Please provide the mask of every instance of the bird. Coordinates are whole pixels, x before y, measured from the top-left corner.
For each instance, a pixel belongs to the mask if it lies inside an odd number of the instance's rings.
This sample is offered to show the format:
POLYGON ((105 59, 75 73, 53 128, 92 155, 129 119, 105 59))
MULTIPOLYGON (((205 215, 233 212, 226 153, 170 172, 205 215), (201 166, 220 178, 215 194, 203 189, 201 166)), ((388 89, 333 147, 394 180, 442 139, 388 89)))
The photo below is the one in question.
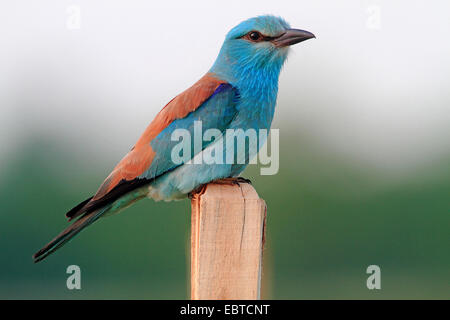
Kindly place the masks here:
POLYGON ((218 55, 210 70, 189 88, 174 98, 157 114, 131 149, 118 163, 100 186, 93 196, 80 203, 65 214, 68 220, 74 222, 32 256, 35 263, 44 259, 68 242, 82 230, 99 219, 119 212, 144 198, 167 201, 185 199, 210 182, 221 181, 228 183, 235 183, 246 179, 239 176, 265 141, 257 141, 257 148, 245 148, 244 155, 236 154, 245 161, 226 163, 193 163, 197 157, 211 157, 213 150, 222 150, 216 148, 220 142, 226 146, 222 148, 224 155, 236 151, 224 133, 228 130, 252 130, 270 129, 277 100, 279 75, 292 45, 316 37, 313 33, 299 29, 293 29, 283 18, 272 15, 262 15, 245 20, 234 27, 227 33, 218 55), (217 129, 222 135, 211 141, 202 141, 200 146, 192 152, 184 154, 182 163, 173 161, 172 151, 177 141, 173 141, 172 136, 176 130, 183 129, 190 133, 194 131, 194 124, 200 121, 203 129, 217 129))

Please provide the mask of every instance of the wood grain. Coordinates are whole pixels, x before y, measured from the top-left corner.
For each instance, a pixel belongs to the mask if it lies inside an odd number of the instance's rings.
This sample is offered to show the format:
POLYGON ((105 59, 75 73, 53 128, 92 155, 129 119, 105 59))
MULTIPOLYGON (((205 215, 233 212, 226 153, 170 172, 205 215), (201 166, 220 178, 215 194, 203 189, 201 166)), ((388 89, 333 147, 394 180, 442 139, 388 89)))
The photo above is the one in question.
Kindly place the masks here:
POLYGON ((250 184, 242 183, 238 185, 208 184, 202 193, 194 195, 191 201, 192 210, 191 221, 191 299, 195 300, 202 299, 260 299, 260 288, 266 212, 266 206, 264 200, 260 199, 256 191, 250 184))

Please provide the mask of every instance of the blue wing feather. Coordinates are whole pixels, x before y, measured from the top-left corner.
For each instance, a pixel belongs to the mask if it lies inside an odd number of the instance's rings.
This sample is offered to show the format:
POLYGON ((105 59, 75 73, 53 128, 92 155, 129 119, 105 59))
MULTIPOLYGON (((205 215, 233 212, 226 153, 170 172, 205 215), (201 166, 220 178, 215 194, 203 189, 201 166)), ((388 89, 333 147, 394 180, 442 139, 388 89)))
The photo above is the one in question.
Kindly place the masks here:
POLYGON ((202 141, 202 145, 201 150, 195 150, 193 146, 194 142, 194 121, 201 121, 203 131, 214 128, 224 132, 237 113, 236 107, 239 97, 238 90, 229 84, 221 84, 210 97, 198 108, 189 114, 184 118, 175 120, 156 137, 151 142, 151 147, 155 152, 155 156, 150 167, 139 177, 141 178, 152 179, 182 164, 173 162, 171 158, 171 153, 173 149, 179 142, 171 139, 173 132, 177 129, 184 129, 190 132, 191 140, 191 151, 190 160, 195 155, 194 151, 202 151, 211 141, 202 141))

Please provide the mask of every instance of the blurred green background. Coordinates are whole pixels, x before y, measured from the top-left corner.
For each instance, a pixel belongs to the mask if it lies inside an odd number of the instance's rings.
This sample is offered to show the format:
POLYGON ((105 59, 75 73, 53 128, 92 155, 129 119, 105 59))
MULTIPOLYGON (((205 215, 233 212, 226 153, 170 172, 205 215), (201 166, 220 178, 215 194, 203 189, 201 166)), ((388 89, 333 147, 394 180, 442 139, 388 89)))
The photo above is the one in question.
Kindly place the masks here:
MULTIPOLYGON (((413 175, 391 180, 375 170, 342 161, 317 149, 302 137, 282 136, 280 172, 274 176, 259 176, 257 168, 250 167, 244 175, 253 179, 255 187, 268 206, 267 238, 264 264, 263 297, 279 299, 344 298, 449 298, 450 261, 449 252, 449 207, 450 181, 448 159, 416 170, 413 175), (380 265, 382 275, 382 289, 369 291, 366 287, 366 267, 372 264, 380 265)), ((66 226, 64 212, 74 204, 90 195, 106 174, 105 170, 92 167, 87 161, 75 160, 70 151, 42 137, 35 137, 10 159, 2 175, 0 187, 0 200, 2 204, 0 298, 74 298, 179 299, 188 298, 188 251, 190 208, 188 201, 165 203, 143 200, 122 214, 101 220, 43 263, 32 265, 31 254, 66 226), (82 290, 68 291, 65 286, 67 265, 80 265, 82 273, 82 290)))
POLYGON ((280 171, 275 176, 260 176, 258 166, 251 166, 244 172, 268 206, 267 239, 264 255, 262 297, 273 299, 418 299, 450 299, 450 107, 450 44, 446 39, 450 30, 448 1, 358 1, 239 1, 230 1, 228 6, 220 8, 200 1, 152 3, 147 1, 77 1, 82 16, 80 29, 66 25, 72 2, 49 0, 36 2, 21 0, 0 5, 0 70, 0 299, 189 299, 189 263, 190 201, 160 203, 145 199, 119 215, 102 219, 44 262, 34 265, 30 256, 67 225, 64 212, 91 195, 164 104, 199 78, 212 64, 227 30, 243 19, 269 12, 285 17, 295 27, 313 31, 318 38, 295 47, 281 75, 278 105, 273 127, 280 129, 280 171), (82 290, 66 289, 66 268, 73 263, 81 267, 82 290), (381 267, 381 290, 368 290, 366 268, 374 264, 381 267))

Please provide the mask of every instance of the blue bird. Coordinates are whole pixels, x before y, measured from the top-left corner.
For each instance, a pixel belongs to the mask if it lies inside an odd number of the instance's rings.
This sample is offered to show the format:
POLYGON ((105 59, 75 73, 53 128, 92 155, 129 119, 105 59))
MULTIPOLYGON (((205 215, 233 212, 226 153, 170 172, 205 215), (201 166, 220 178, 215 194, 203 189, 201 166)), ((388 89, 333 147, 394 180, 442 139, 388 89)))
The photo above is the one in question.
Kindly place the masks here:
POLYGON ((239 181, 239 175, 258 151, 266 139, 258 137, 258 141, 251 143, 243 150, 238 150, 232 141, 236 136, 226 134, 230 129, 242 136, 247 130, 270 129, 277 98, 279 74, 286 59, 291 45, 316 37, 312 33, 297 29, 291 29, 288 23, 281 18, 269 15, 251 18, 240 23, 227 34, 216 61, 208 72, 194 85, 171 100, 156 116, 130 151, 117 165, 92 197, 82 202, 65 214, 69 220, 78 219, 33 256, 34 262, 42 260, 66 243, 83 229, 102 217, 116 213, 145 197, 167 201, 185 198, 200 187, 213 181, 239 181), (200 122, 203 130, 214 129, 220 134, 209 141, 202 141, 200 145, 190 144, 191 148, 183 150, 182 161, 173 161, 173 151, 178 142, 173 140, 174 133, 181 129, 190 134, 195 136, 196 124, 200 122), (231 159, 235 161, 208 161, 219 156, 222 160, 231 159))

